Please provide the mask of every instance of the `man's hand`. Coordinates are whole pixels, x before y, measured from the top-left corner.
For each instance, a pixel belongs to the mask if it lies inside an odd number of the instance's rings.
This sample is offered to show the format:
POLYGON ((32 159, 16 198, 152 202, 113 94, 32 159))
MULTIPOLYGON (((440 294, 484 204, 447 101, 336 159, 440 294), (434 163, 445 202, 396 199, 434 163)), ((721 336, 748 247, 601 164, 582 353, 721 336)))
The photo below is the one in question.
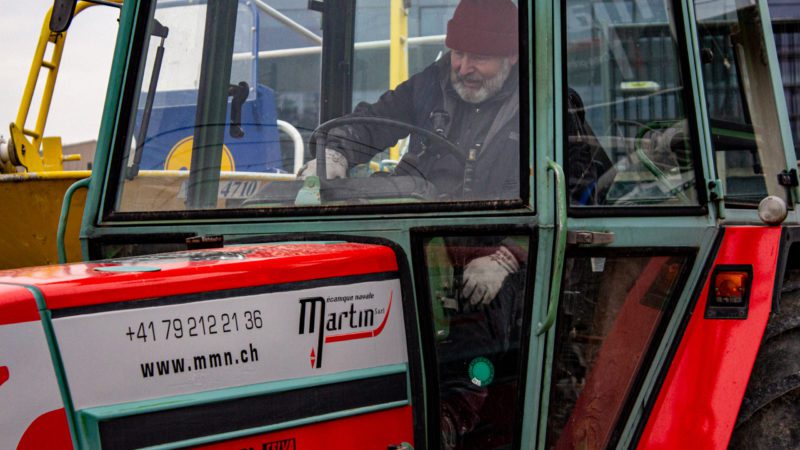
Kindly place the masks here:
MULTIPOLYGON (((348 162, 343 154, 335 150, 326 147, 325 153, 326 157, 326 170, 328 179, 341 178, 347 178, 348 162)), ((302 166, 298 172, 297 177, 300 179, 306 179, 308 176, 317 175, 317 159, 312 159, 302 166)))
POLYGON ((506 277, 519 269, 519 263, 514 256, 505 246, 501 246, 497 251, 490 255, 477 258, 467 264, 463 273, 464 285, 462 289, 462 296, 468 299, 471 305, 484 304, 489 304, 497 295, 506 277))

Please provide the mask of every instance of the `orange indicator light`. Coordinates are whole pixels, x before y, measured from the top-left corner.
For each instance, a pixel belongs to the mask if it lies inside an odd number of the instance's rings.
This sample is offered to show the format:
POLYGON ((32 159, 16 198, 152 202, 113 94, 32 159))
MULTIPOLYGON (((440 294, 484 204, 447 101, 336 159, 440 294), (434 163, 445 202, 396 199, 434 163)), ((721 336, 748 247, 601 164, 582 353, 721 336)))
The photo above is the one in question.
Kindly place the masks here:
POLYGON ((714 279, 714 293, 718 304, 741 304, 744 299, 746 283, 749 277, 748 272, 738 271, 732 271, 730 272, 718 272, 714 279))
POLYGON ((704 317, 708 319, 735 319, 742 320, 748 317, 750 289, 753 281, 753 268, 749 265, 720 265, 715 268, 711 278, 711 286, 708 293, 708 301, 704 317))

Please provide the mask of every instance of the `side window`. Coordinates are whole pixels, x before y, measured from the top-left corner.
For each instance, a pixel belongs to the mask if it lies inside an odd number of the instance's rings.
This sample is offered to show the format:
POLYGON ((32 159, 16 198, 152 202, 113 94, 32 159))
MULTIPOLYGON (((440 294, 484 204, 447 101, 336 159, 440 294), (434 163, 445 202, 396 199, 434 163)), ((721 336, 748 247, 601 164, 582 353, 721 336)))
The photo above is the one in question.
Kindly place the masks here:
MULTIPOLYGON (((356 14, 353 71, 353 110, 339 126, 331 126, 325 144, 345 157, 341 176, 349 178, 367 177, 377 172, 395 175, 393 185, 400 186, 403 180, 414 180, 418 185, 413 196, 416 201, 449 202, 484 200, 521 200, 520 157, 518 7, 509 0, 486 2, 461 2, 454 0, 414 3, 401 15, 386 2, 358 0, 356 14), (480 27, 473 24, 474 17, 484 17, 480 27)), ((378 190, 366 183, 364 188, 374 198, 378 190)), ((355 181, 340 192, 355 191, 354 186, 365 183, 355 181)))
POLYGON ((441 429, 442 448, 478 448, 482 449, 511 448, 514 439, 515 425, 523 412, 518 393, 524 389, 524 380, 519 376, 524 365, 529 324, 523 323, 530 306, 525 302, 528 279, 528 254, 532 244, 530 235, 439 235, 422 239, 422 255, 427 272, 425 298, 430 302, 435 352, 435 367, 428 368, 437 375, 432 396, 439 396, 439 422, 434 425, 441 429))
POLYGON ((647 367, 649 351, 657 345, 664 324, 668 321, 685 272, 690 266, 690 257, 677 255, 640 256, 634 255, 605 255, 597 253, 589 255, 574 255, 567 258, 556 333, 555 352, 550 389, 550 406, 547 430, 547 448, 569 448, 602 449, 614 444, 617 437, 614 432, 629 403, 630 396, 635 394, 640 373, 647 367))
POLYGON ((115 210, 124 213, 148 211, 183 211, 189 209, 215 209, 240 208, 264 186, 275 181, 291 181, 306 159, 309 136, 318 124, 320 91, 321 20, 319 12, 311 10, 304 4, 280 2, 280 10, 266 3, 237 0, 222 2, 202 2, 158 0, 152 3, 152 14, 145 29, 137 84, 131 109, 115 210), (216 27, 227 16, 233 16, 232 26, 216 27), (202 168, 193 170, 201 179, 192 179, 192 164, 202 164, 202 168), (221 88, 209 89, 211 84, 219 84, 221 88))
POLYGON ((780 56, 790 54, 797 48, 797 43, 800 38, 800 10, 791 2, 769 2, 770 11, 776 48, 779 58, 782 62, 780 69, 784 87, 784 92, 790 121, 796 156, 800 159, 800 92, 797 88, 800 83, 800 70, 798 70, 798 60, 780 56))
POLYGON ((564 158, 570 191, 570 206, 689 206, 698 204, 695 153, 688 117, 687 99, 674 12, 667 6, 671 2, 649 1, 624 3, 589 0, 566 0, 564 135, 564 158))
POLYGON ((724 7, 712 8, 696 1, 697 26, 702 55, 704 85, 717 171, 725 192, 726 207, 755 207, 766 195, 778 195, 786 199, 786 190, 778 184, 777 175, 787 168, 783 143, 777 126, 778 120, 770 71, 766 58, 761 19, 757 5, 738 6, 726 3, 724 7))

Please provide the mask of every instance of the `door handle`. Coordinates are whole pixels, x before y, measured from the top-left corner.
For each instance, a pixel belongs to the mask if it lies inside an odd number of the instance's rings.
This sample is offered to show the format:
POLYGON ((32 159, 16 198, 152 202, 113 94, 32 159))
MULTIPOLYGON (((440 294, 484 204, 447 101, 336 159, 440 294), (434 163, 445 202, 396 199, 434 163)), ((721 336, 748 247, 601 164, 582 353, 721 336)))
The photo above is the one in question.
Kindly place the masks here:
POLYGON ((555 178, 556 190, 555 238, 555 241, 551 282, 550 293, 548 297, 548 312, 544 322, 539 322, 536 332, 537 337, 551 328, 555 321, 558 308, 567 237, 567 203, 566 186, 563 169, 554 161, 548 158, 547 161, 547 170, 553 172, 555 178))
POLYGON ((567 243, 571 245, 607 245, 613 243, 615 238, 614 232, 606 231, 608 232, 603 232, 582 230, 567 231, 567 243))

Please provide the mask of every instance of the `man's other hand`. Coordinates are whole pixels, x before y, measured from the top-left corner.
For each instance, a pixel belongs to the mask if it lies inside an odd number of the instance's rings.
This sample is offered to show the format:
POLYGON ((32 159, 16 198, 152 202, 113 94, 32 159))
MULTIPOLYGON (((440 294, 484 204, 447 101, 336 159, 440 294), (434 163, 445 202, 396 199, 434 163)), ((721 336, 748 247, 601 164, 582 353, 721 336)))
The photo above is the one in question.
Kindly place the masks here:
POLYGON ((468 299, 471 305, 488 304, 495 298, 507 276, 519 269, 519 264, 515 257, 505 246, 501 246, 497 251, 490 255, 477 258, 469 262, 466 266, 463 273, 464 285, 462 291, 462 296, 468 299))
MULTIPOLYGON (((343 178, 347 177, 348 162, 343 154, 333 149, 327 148, 325 152, 326 156, 326 160, 325 164, 328 179, 343 178)), ((317 159, 312 159, 302 166, 298 172, 297 177, 300 179, 306 179, 308 176, 317 175, 317 159)))

